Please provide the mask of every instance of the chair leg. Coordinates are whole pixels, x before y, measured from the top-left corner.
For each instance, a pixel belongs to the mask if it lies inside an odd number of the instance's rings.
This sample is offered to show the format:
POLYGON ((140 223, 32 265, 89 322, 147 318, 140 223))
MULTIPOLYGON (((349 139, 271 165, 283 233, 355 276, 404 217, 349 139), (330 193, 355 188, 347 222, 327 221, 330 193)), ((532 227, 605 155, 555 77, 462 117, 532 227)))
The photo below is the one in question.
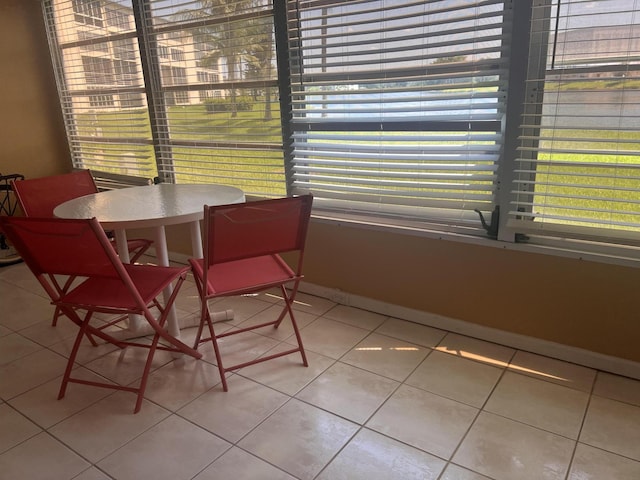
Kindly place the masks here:
MULTIPOLYGON (((219 346, 217 341, 217 337, 215 333, 212 320, 208 309, 205 302, 202 314, 207 324, 208 329, 210 334, 210 339, 213 346, 220 377, 223 388, 223 391, 228 392, 228 387, 226 379, 226 370, 223 365, 219 346)), ((203 320, 201 322, 200 330, 202 330, 203 320)))
POLYGON ((297 283, 289 296, 284 285, 281 285, 282 294, 285 301, 285 308, 281 313, 274 327, 277 328, 283 319, 287 312, 291 320, 295 335, 297 340, 304 366, 308 368, 308 363, 301 336, 293 310, 292 306, 295 295, 297 291, 297 283))
POLYGON ((88 334, 87 330, 90 322, 91 313, 89 312, 82 321, 68 360, 63 377, 58 396, 58 401, 64 397, 76 357, 79 350, 80 344, 84 336, 88 334))
POLYGON ((147 358, 143 372, 142 377, 138 386, 138 391, 137 398, 134 410, 134 414, 138 413, 141 408, 147 383, 149 373, 151 368, 154 355, 157 348, 160 337, 159 334, 156 334, 153 339, 147 358))

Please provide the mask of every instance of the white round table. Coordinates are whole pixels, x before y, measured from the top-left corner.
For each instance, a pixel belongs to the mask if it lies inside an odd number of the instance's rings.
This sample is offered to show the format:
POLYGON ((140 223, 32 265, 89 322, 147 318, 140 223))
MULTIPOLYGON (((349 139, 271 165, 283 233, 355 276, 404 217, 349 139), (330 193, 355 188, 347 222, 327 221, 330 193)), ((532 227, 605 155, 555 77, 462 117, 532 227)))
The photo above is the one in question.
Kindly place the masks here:
MULTIPOLYGON (((164 226, 188 223, 192 225, 192 252, 195 257, 202 258, 202 251, 199 222, 203 217, 204 205, 219 205, 245 202, 244 192, 238 188, 221 185, 181 184, 160 184, 111 190, 76 198, 63 203, 54 209, 54 215, 63 218, 96 218, 106 230, 113 230, 122 236, 127 229, 136 228, 160 228, 164 233, 164 226)), ((167 246, 163 233, 161 241, 156 243, 156 250, 167 246)), ((124 261, 128 261, 128 252, 119 252, 124 261)), ((168 265, 168 259, 158 257, 162 265, 168 265)), ((118 245, 127 245, 121 239, 116 237, 118 245)))
MULTIPOLYGON (((204 205, 219 205, 245 202, 245 196, 242 190, 234 187, 220 185, 188 184, 159 184, 157 185, 141 186, 105 191, 73 199, 61 204, 54 209, 54 216, 61 218, 96 218, 106 230, 114 230, 121 259, 125 262, 130 261, 127 247, 126 230, 134 228, 153 228, 156 255, 159 265, 168 266, 169 262, 165 226, 189 223, 193 256, 201 259, 203 255, 200 222, 204 214, 204 205)), ((168 320, 169 333, 179 338, 179 328, 174 308, 168 320)), ((136 335, 142 325, 132 317, 129 328, 136 335)), ((168 290, 164 294, 166 299, 172 291, 168 290)))

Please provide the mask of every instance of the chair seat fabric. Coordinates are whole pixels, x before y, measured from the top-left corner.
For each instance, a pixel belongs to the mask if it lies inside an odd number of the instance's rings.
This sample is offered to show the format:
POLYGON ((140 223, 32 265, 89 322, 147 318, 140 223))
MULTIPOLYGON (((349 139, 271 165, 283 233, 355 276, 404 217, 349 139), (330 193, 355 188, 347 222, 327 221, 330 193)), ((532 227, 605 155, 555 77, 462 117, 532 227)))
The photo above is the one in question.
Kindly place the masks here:
MULTIPOLYGON (((296 276, 295 272, 277 255, 269 255, 253 258, 249 258, 212 265, 209 269, 207 278, 208 284, 206 295, 224 296, 238 291, 259 290, 294 280, 296 276)), ((190 264, 199 277, 203 278, 203 259, 193 259, 190 264)))
MULTIPOLYGON (((108 307, 112 310, 130 311, 137 307, 137 303, 130 291, 119 279, 93 277, 86 280, 69 292, 62 296, 60 303, 78 305, 86 307, 108 307)), ((188 267, 166 267, 147 265, 136 265, 124 264, 125 269, 134 283, 144 303, 148 304, 161 293, 166 284, 181 274, 189 271, 188 267)))

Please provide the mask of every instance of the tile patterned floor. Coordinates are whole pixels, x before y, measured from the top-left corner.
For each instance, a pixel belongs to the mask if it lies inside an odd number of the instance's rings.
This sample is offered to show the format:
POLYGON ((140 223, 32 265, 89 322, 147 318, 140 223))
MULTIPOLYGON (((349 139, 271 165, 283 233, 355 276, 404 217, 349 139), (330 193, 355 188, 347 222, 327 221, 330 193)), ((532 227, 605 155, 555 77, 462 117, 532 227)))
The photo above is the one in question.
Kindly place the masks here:
MULTIPOLYGON (((229 393, 222 392, 211 347, 203 348, 203 360, 175 359, 163 352, 157 356, 141 412, 133 416, 134 394, 71 384, 64 400, 55 399, 75 328, 69 321, 50 327, 52 308, 23 264, 0 269, 0 478, 13 480, 186 479, 309 479, 570 480, 640 480, 640 382, 444 331, 333 303, 327 300, 300 294, 296 308, 310 363, 305 369, 296 355, 242 369, 229 378, 229 393)), ((95 348, 88 344, 82 347, 78 375, 126 384, 137 381, 143 359, 134 351, 121 352, 106 345, 95 348)), ((292 329, 285 324, 279 329, 223 343, 226 356, 239 359, 284 349, 290 344, 292 329)), ((265 295, 217 302, 215 310, 233 308, 236 317, 223 328, 232 328, 261 321, 276 310, 277 296, 265 295)), ((198 311, 195 286, 187 282, 178 301, 179 314, 186 318, 198 311)), ((183 330, 183 338, 191 339, 194 328, 183 330)))

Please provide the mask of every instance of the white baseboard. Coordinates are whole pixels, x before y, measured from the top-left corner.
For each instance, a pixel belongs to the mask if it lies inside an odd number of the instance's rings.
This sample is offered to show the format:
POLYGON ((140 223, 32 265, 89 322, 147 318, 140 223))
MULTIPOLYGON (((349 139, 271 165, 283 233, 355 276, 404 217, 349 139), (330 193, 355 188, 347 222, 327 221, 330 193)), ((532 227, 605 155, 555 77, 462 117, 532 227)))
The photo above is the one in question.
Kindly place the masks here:
POLYGON ((351 294, 338 290, 303 282, 300 287, 301 292, 325 298, 340 304, 359 308, 384 315, 472 337, 517 349, 581 365, 587 367, 640 380, 640 363, 549 341, 484 326, 387 303, 372 299, 351 294))

